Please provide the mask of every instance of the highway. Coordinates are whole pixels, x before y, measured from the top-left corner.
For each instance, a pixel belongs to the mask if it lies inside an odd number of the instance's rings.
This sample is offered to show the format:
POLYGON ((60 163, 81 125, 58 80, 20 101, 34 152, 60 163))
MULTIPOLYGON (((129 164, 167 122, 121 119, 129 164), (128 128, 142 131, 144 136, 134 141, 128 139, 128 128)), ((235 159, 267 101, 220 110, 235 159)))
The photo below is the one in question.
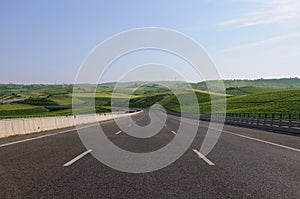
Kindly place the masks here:
MULTIPOLYGON (((201 157, 193 149, 199 149, 208 127, 208 122, 200 121, 197 135, 192 144, 184 154, 176 161, 170 165, 160 170, 148 173, 136 174, 117 171, 103 164, 92 156, 93 151, 84 147, 75 129, 69 128, 29 135, 6 138, 0 140, 0 198, 300 198, 300 137, 225 125, 221 135, 213 150, 205 157, 201 157)), ((116 145, 126 150, 139 153, 144 153, 157 150, 170 143, 175 136, 179 125, 179 117, 169 115, 163 129, 156 135, 150 138, 144 139, 130 137, 117 126, 113 120, 100 123, 108 138, 116 145)), ((137 125, 144 126, 150 122, 146 111, 132 116, 137 125)), ((95 131, 95 126, 91 124, 80 127, 88 131, 95 131)))

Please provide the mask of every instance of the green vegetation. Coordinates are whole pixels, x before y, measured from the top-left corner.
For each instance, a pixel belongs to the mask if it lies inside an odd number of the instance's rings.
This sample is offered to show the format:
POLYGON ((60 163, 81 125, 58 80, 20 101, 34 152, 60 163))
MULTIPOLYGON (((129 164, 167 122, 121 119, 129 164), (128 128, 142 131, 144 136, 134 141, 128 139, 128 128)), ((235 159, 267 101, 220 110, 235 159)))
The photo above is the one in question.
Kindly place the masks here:
POLYGON ((226 93, 229 95, 238 96, 243 95, 247 95, 251 94, 267 92, 276 91, 275 89, 267 88, 254 87, 250 86, 245 86, 247 87, 232 87, 226 88, 226 93))
POLYGON ((110 112, 111 100, 113 96, 118 106, 122 106, 126 100, 130 100, 130 107, 139 108, 147 108, 160 103, 166 110, 178 112, 182 111, 187 112, 194 112, 198 109, 204 114, 210 114, 212 100, 217 107, 225 103, 224 98, 227 99, 227 113, 232 114, 253 115, 257 117, 264 117, 266 113, 270 117, 291 117, 289 116, 282 116, 283 113, 291 113, 293 118, 299 117, 300 109, 300 80, 296 78, 289 79, 267 80, 225 80, 226 94, 216 93, 209 93, 204 82, 191 84, 193 89, 187 88, 185 83, 179 82, 160 82, 167 87, 159 85, 159 82, 152 83, 140 82, 131 82, 119 84, 120 88, 117 93, 112 94, 115 83, 109 83, 98 85, 95 95, 93 92, 93 87, 89 85, 76 86, 76 94, 72 99, 73 85, 28 85, 0 84, 0 117, 48 116, 64 115, 68 115, 72 114, 72 100, 76 106, 79 113, 89 113, 93 111, 86 107, 88 105, 94 106, 97 113, 110 112), (199 102, 194 103, 191 99, 195 94, 199 102), (180 108, 178 98, 183 99, 184 103, 180 108), (130 92, 134 93, 129 96, 130 92))
MULTIPOLYGON (((300 90, 288 90, 286 91, 277 91, 261 93, 239 96, 227 97, 227 113, 300 113, 300 90)), ((210 107, 211 102, 207 102, 199 105, 208 112, 206 108, 210 107)), ((217 104, 223 102, 216 101, 217 104)))
MULTIPOLYGON (((267 88, 279 90, 287 90, 300 89, 300 79, 298 78, 284 78, 280 79, 267 79, 247 80, 225 80, 223 81, 226 89, 231 87, 234 88, 251 87, 262 88, 267 88)), ((202 90, 207 90, 206 83, 207 82, 199 82, 201 83, 196 83, 192 84, 194 88, 202 90)), ((215 81, 211 81, 209 82, 213 82, 215 81)))
POLYGON ((18 103, 22 103, 30 105, 45 106, 56 105, 60 105, 51 100, 47 98, 36 98, 30 97, 18 103))
POLYGON ((227 112, 284 112, 291 112, 289 113, 300 112, 300 90, 288 90, 286 91, 279 91, 260 93, 249 95, 234 97, 227 99, 228 108, 227 112))
POLYGON ((36 114, 43 115, 49 111, 46 108, 42 107, 34 106, 23 104, 1 104, 0 107, 0 116, 4 117, 23 116, 34 115, 36 114))

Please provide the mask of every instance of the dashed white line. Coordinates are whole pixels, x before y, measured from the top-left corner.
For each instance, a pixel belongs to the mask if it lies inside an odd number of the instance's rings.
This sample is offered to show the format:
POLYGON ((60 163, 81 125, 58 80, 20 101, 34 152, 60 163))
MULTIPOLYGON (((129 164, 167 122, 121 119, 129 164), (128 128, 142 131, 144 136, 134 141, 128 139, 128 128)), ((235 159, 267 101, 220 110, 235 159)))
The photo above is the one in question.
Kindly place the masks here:
POLYGON ((117 135, 121 133, 123 131, 119 131, 115 133, 117 135))
POLYGON ((170 131, 175 135, 176 135, 176 132, 174 131, 170 131))
POLYGON ((195 149, 193 149, 193 153, 194 151, 198 156, 199 158, 204 160, 208 165, 212 166, 216 165, 211 161, 198 151, 195 149))
POLYGON ((91 148, 90 150, 88 150, 85 152, 76 157, 70 161, 64 164, 64 165, 62 166, 67 167, 71 165, 86 155, 92 152, 91 148))

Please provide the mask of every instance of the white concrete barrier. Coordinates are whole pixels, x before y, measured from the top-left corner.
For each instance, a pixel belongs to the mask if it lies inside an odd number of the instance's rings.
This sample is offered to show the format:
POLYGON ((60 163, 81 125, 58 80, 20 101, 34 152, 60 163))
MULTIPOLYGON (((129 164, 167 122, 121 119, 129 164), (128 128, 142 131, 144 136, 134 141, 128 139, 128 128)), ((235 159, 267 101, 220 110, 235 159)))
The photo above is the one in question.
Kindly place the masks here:
POLYGON ((118 118, 135 114, 139 113, 137 112, 133 113, 115 114, 110 113, 93 115, 77 115, 75 120, 74 116, 68 116, 48 117, 28 118, 8 119, 0 120, 0 138, 18 135, 21 135, 45 131, 57 129, 69 127, 76 125, 86 124, 96 122, 108 120, 115 118, 118 118))

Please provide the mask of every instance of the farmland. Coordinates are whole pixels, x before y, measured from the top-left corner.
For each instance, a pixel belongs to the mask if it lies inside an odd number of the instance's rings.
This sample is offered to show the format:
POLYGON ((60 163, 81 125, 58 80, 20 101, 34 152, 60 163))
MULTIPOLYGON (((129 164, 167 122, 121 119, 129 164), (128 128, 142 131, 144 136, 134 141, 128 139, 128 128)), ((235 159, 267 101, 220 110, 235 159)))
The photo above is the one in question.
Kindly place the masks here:
POLYGON ((4 118, 9 117, 44 116, 72 115, 72 102, 77 108, 79 113, 89 113, 93 111, 88 106, 94 107, 97 113, 107 112, 111 111, 111 102, 112 96, 120 107, 124 101, 130 100, 130 107, 137 108, 145 108, 150 107, 157 103, 162 104, 166 110, 178 112, 182 111, 187 112, 195 112, 195 110, 200 109, 201 113, 210 114, 212 101, 216 105, 222 105, 227 99, 227 113, 292 113, 296 114, 300 113, 300 84, 298 79, 282 79, 276 80, 268 80, 264 82, 261 80, 253 81, 239 80, 225 81, 226 94, 216 93, 209 93, 203 83, 191 83, 192 89, 186 89, 183 83, 177 82, 164 82, 163 84, 168 86, 163 86, 158 82, 154 83, 140 82, 123 83, 117 93, 113 93, 114 89, 114 83, 99 84, 94 94, 92 85, 81 85, 73 96, 73 85, 26 85, 4 84, 0 85, 0 117, 4 118), (180 107, 177 97, 183 99, 184 104, 180 107), (191 102, 193 96, 197 96, 197 103, 191 102), (236 86, 238 84, 243 86, 236 86))

